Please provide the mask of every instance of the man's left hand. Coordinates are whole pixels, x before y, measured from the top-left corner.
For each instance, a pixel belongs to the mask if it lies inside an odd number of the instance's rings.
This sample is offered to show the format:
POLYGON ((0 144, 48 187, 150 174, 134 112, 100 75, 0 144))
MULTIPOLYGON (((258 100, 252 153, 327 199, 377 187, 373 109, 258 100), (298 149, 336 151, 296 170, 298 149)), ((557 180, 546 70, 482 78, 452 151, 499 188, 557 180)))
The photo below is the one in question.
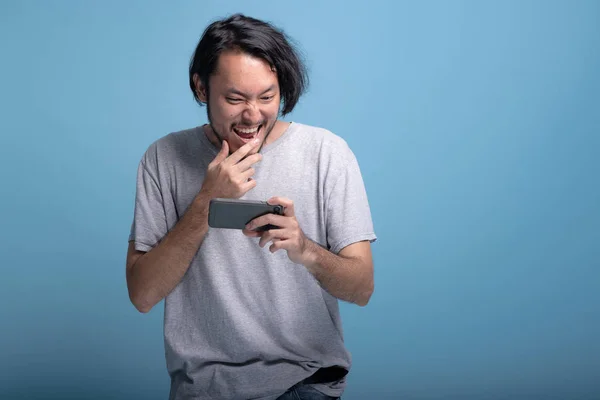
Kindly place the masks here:
POLYGON ((284 215, 268 214, 256 218, 247 224, 243 232, 247 237, 260 237, 259 246, 264 247, 267 243, 272 242, 269 250, 273 253, 281 249, 285 249, 291 261, 298 264, 308 265, 311 261, 311 242, 304 234, 295 216, 294 205, 292 200, 282 197, 272 197, 266 203, 273 205, 280 205, 284 207, 284 215), (271 224, 280 228, 271 229, 263 232, 256 232, 255 229, 268 224, 271 224))

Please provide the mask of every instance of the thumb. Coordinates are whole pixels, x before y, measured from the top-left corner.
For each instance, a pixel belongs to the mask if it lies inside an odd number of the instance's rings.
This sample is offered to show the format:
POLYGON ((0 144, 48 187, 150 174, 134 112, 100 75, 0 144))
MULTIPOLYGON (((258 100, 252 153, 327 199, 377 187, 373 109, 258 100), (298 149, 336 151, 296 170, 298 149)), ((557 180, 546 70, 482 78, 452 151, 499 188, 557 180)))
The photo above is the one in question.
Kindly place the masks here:
POLYGON ((227 141, 223 140, 221 148, 219 152, 213 161, 213 163, 219 164, 220 163, 226 159, 229 154, 229 147, 227 141))

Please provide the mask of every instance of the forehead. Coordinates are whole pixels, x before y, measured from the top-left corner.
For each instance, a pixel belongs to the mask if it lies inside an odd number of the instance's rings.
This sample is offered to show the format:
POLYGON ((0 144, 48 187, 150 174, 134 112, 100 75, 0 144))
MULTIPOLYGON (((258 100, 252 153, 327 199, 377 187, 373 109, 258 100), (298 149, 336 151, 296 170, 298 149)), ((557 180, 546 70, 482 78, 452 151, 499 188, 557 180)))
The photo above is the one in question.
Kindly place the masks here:
POLYGON ((217 86, 225 90, 232 88, 250 93, 263 91, 270 86, 278 83, 276 71, 272 70, 268 63, 261 59, 239 51, 225 51, 219 57, 215 71, 211 78, 211 86, 217 86))

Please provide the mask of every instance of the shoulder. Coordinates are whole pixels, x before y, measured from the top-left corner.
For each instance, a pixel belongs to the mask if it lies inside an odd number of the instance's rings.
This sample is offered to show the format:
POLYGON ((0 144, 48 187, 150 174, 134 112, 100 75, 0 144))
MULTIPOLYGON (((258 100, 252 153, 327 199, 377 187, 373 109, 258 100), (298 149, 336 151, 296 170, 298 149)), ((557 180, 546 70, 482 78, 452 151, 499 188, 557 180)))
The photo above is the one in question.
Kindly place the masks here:
POLYGON ((299 122, 293 122, 293 125, 297 133, 302 135, 303 138, 307 139, 311 139, 310 142, 325 143, 332 146, 347 147, 347 143, 342 137, 335 133, 331 130, 323 127, 301 123, 299 122))
POLYGON ((331 130, 326 128, 302 123, 294 122, 296 137, 297 141, 302 143, 321 157, 332 158, 348 161, 354 157, 353 151, 345 139, 331 130))
POLYGON ((159 164, 164 162, 199 143, 199 139, 198 136, 201 130, 200 126, 181 130, 171 132, 151 142, 146 148, 142 156, 142 163, 156 168, 159 164))

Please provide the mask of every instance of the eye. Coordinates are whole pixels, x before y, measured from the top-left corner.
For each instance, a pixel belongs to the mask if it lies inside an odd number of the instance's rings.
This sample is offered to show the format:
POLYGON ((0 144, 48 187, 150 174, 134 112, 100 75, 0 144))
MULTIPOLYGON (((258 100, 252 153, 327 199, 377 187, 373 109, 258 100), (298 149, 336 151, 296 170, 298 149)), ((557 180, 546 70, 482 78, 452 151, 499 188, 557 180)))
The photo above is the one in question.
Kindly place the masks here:
POLYGON ((270 95, 272 96, 266 96, 262 97, 262 100, 265 101, 271 101, 274 97, 274 95, 270 95))
POLYGON ((226 97, 227 102, 234 104, 238 104, 244 100, 237 98, 226 97))

